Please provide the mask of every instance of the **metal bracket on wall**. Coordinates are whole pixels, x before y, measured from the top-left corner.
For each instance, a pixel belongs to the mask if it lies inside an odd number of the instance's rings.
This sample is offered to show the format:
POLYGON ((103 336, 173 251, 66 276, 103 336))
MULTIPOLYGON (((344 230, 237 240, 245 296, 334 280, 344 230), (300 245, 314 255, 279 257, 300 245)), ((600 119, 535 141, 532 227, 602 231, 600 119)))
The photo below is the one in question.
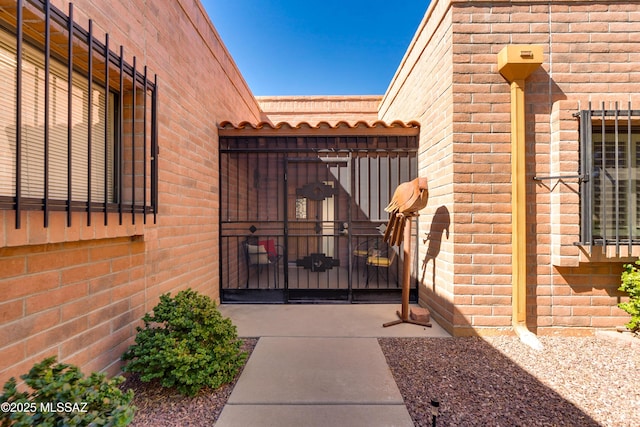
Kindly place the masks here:
POLYGON ((588 181, 588 176, 586 175, 560 175, 556 176, 547 176, 543 177, 535 176, 533 179, 537 181, 547 180, 560 179, 578 179, 580 183, 580 181, 584 181, 584 182, 588 181))

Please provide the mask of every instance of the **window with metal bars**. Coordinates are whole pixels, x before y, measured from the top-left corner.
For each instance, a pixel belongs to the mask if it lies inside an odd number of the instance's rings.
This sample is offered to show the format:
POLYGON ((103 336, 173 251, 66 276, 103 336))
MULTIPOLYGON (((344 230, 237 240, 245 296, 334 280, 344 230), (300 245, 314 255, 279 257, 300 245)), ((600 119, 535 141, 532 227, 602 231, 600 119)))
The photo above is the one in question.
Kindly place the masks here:
MULTIPOLYGON (((50 111, 49 116, 49 195, 52 199, 65 200, 69 191, 67 179, 68 163, 68 135, 67 126, 69 112, 73 128, 71 139, 71 173, 72 181, 71 194, 74 201, 88 201, 89 161, 87 152, 89 125, 92 129, 91 138, 92 151, 91 166, 92 197, 96 200, 106 200, 111 203, 115 202, 114 193, 114 154, 115 142, 114 129, 116 113, 115 93, 109 91, 109 101, 106 103, 104 86, 93 86, 92 91, 92 117, 88 117, 88 83, 85 77, 74 71, 72 78, 72 109, 67 110, 68 94, 67 68, 60 62, 54 59, 49 62, 50 111), (110 109, 109 115, 104 114, 107 104, 110 109), (104 120, 108 115, 111 119, 106 125, 104 120)), ((44 117, 44 64, 43 53, 26 44, 23 49, 22 72, 21 183, 22 197, 44 199, 44 117)), ((0 66, 6 97, 2 97, 0 112, 2 123, 6 123, 0 142, 5 148, 0 156, 0 194, 7 197, 15 194, 16 170, 15 141, 16 137, 15 116, 16 99, 15 76, 17 70, 15 66, 15 38, 5 31, 0 29, 0 66)))
POLYGON ((73 4, 69 5, 68 16, 56 8, 47 0, 18 0, 13 8, 0 8, 0 79, 3 95, 0 101, 0 208, 16 210, 16 228, 21 228, 21 210, 44 210, 44 226, 48 226, 50 211, 65 210, 69 226, 73 211, 87 211, 87 225, 91 224, 93 213, 103 213, 104 224, 108 225, 109 212, 118 212, 120 225, 124 214, 130 213, 132 224, 140 212, 146 224, 146 214, 157 214, 157 79, 148 79, 146 66, 143 70, 136 69, 136 57, 131 66, 124 61, 124 48, 117 54, 110 50, 108 33, 103 44, 94 37, 90 19, 88 32, 73 21, 73 4))
POLYGON ((640 178, 638 172, 640 168, 640 110, 632 110, 631 104, 627 110, 605 110, 604 104, 600 110, 584 110, 580 112, 581 186, 581 243, 599 246, 616 245, 640 245, 640 178))

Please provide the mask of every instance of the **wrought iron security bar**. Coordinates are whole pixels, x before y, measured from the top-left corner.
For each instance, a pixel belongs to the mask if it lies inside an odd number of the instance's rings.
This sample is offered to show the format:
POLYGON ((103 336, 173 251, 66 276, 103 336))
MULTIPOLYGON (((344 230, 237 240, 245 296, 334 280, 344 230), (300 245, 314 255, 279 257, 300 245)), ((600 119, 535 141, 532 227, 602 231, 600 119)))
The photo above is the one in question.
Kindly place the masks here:
MULTIPOLYGON (((397 302, 401 298, 402 254, 384 243, 382 237, 389 214, 384 211, 396 186, 417 176, 418 135, 380 135, 374 134, 344 136, 336 133, 336 129, 327 129, 327 134, 291 136, 235 135, 220 135, 220 269, 221 299, 225 302, 268 302, 273 303, 313 301, 352 302, 397 302)), ((417 301, 417 286, 412 286, 411 299, 417 301)), ((417 257, 412 269, 418 270, 417 257)))
POLYGON ((88 32, 73 20, 73 4, 69 4, 68 15, 50 4, 50 0, 16 0, 15 9, 4 5, 0 13, 0 32, 16 39, 13 48, 5 44, 5 57, 15 64, 14 88, 11 92, 15 97, 14 129, 6 128, 7 140, 14 153, 14 159, 1 158, 8 153, 0 153, 0 164, 12 164, 12 172, 1 176, 13 183, 0 183, 0 209, 15 210, 15 228, 21 228, 21 213, 27 210, 44 210, 44 226, 48 227, 50 211, 67 211, 67 226, 71 226, 72 211, 87 212, 87 225, 91 225, 93 212, 104 212, 104 224, 108 226, 108 212, 119 212, 119 224, 123 223, 123 213, 131 213, 131 221, 135 224, 137 214, 142 214, 145 224, 147 214, 153 214, 155 224, 158 207, 158 180, 157 75, 150 79, 146 65, 142 70, 136 67, 136 57, 131 65, 124 60, 124 48, 117 54, 109 49, 109 34, 102 43, 93 35, 93 22, 89 20, 88 32), (43 74, 43 102, 32 108, 44 110, 42 123, 26 123, 24 100, 30 89, 25 76, 25 65, 37 70, 37 75, 43 74), (66 125, 51 123, 52 111, 56 112, 66 107, 66 125), (52 97, 52 84, 57 92, 66 90, 66 104, 52 97), (28 178, 36 182, 37 189, 27 188, 26 166, 31 168, 28 178), (37 162, 29 163, 30 149, 36 151, 37 162), (77 114, 83 115, 81 130, 74 121, 77 114), (66 147, 60 148, 59 135, 65 133, 66 147), (28 132, 42 136, 28 141, 28 132), (104 124, 94 126, 94 119, 104 124), (83 95, 75 95, 80 87, 83 95), (99 100, 94 99, 97 92, 100 96, 99 100), (74 172, 82 165, 80 173, 74 172), (77 111, 78 102, 82 111, 77 111), (66 78, 66 84, 59 83, 66 78))
POLYGON ((580 187, 581 207, 581 244, 592 246, 605 246, 616 245, 616 255, 620 255, 620 247, 626 245, 631 253, 632 246, 640 244, 640 177, 638 173, 640 166, 640 110, 633 110, 630 102, 627 110, 620 110, 616 102, 615 109, 607 110, 603 102, 600 110, 587 109, 582 111, 577 115, 580 120, 580 162, 582 179, 580 187))

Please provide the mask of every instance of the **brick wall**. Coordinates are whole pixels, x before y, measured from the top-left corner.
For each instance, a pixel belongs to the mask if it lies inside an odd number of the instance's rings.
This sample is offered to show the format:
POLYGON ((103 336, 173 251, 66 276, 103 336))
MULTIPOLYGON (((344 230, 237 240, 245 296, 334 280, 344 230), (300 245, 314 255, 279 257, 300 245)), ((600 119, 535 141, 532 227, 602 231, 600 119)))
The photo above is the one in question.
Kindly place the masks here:
POLYGON ((417 120, 421 125, 418 175, 429 178, 429 201, 419 220, 418 236, 421 243, 418 250, 420 289, 420 303, 431 307, 434 317, 450 330, 454 320, 454 305, 460 302, 454 292, 454 274, 465 274, 463 265, 468 265, 468 256, 454 253, 457 236, 463 236, 455 231, 458 226, 453 220, 455 201, 470 195, 454 194, 453 140, 453 106, 456 99, 453 90, 453 52, 451 44, 452 24, 450 9, 446 2, 433 2, 400 66, 381 104, 379 113, 382 120, 391 121, 398 119, 405 121, 417 120))
POLYGON ((0 269, 3 273, 3 291, 0 295, 1 318, 0 340, 3 344, 3 371, 12 374, 27 372, 33 363, 53 353, 60 358, 82 366, 91 371, 111 366, 123 351, 133 332, 133 324, 145 313, 145 242, 140 238, 121 237, 95 240, 6 248, 0 249, 0 269))
MULTIPOLYGON (((109 32, 111 49, 117 51, 124 44, 125 60, 131 64, 135 54, 138 67, 146 65, 151 73, 157 73, 159 89, 158 129, 159 139, 159 209, 157 225, 149 215, 145 226, 140 215, 132 226, 130 214, 125 214, 123 225, 118 225, 118 216, 110 214, 108 227, 103 226, 102 213, 95 214, 91 226, 86 226, 86 214, 74 213, 72 227, 66 227, 64 212, 51 212, 49 228, 43 228, 43 212, 23 212, 22 228, 16 231, 14 211, 0 211, 0 382, 27 372, 32 364, 51 354, 79 365, 86 371, 103 369, 113 374, 120 370, 119 357, 133 339, 138 320, 157 303, 160 294, 191 287, 216 299, 219 291, 218 220, 219 199, 217 123, 224 120, 257 122, 261 119, 259 107, 198 0, 179 0, 170 2, 75 0, 74 20, 86 30, 89 17, 94 21, 94 35, 101 40, 109 32)), ((67 13, 69 1, 55 0, 52 4, 67 13)))
POLYGON ((532 177, 562 174, 578 174, 578 122, 571 116, 590 101, 597 105, 604 100, 608 109, 616 102, 640 104, 634 87, 640 82, 639 2, 618 3, 573 1, 545 4, 523 1, 469 1, 443 0, 433 2, 381 106, 381 117, 398 116, 405 120, 418 118, 422 125, 421 144, 421 170, 428 176, 446 177, 448 184, 443 189, 431 182, 433 197, 422 218, 427 228, 434 210, 443 203, 451 213, 452 233, 447 247, 451 260, 442 271, 435 270, 436 288, 428 278, 423 278, 421 301, 432 306, 441 317, 448 318, 441 299, 452 305, 453 321, 446 327, 458 334, 474 333, 485 328, 509 326, 511 322, 511 244, 510 105, 509 85, 497 71, 497 53, 507 44, 539 44, 544 46, 544 64, 526 82, 527 218, 527 310, 529 327, 544 333, 567 327, 611 327, 625 323, 628 316, 616 307, 621 263, 629 258, 586 253, 584 248, 574 245, 579 236, 579 199, 576 180, 534 181, 532 177), (449 63, 450 90, 433 89, 442 76, 436 64, 449 63), (452 100, 449 110, 436 103, 435 94, 452 100), (443 114, 442 120, 433 120, 432 114, 443 114), (434 153, 447 152, 443 159, 434 153), (436 130, 449 129, 444 135, 436 130))
POLYGON ((263 120, 268 121, 275 125, 281 122, 287 122, 291 124, 297 124, 301 122, 306 122, 313 126, 322 121, 327 122, 333 126, 340 121, 346 121, 350 123, 360 121, 375 122, 378 117, 377 111, 382 96, 285 96, 277 97, 256 97, 263 112, 263 120))
MULTIPOLYGON (((218 225, 219 195, 217 122, 372 120, 377 107, 380 120, 421 121, 420 175, 430 177, 430 200, 419 223, 420 299, 450 331, 460 334, 509 325, 511 312, 509 86, 497 72, 497 52, 507 43, 532 43, 544 45, 544 64, 527 81, 528 305, 529 326, 543 333, 565 328, 611 327, 626 322, 626 314, 616 308, 621 261, 614 253, 590 254, 573 244, 579 225, 574 182, 535 182, 534 175, 577 173, 577 125, 571 115, 589 101, 640 105, 640 96, 632 90, 640 83, 640 5, 636 2, 619 3, 571 1, 559 3, 434 0, 384 98, 372 97, 333 99, 261 99, 258 105, 197 0, 179 0, 158 5, 139 0, 119 1, 76 0, 74 18, 84 28, 91 17, 98 39, 109 33, 113 51, 125 46, 125 60, 148 66, 159 80, 160 209, 157 225, 126 217, 122 226, 112 214, 106 227, 97 218, 87 227, 85 214, 74 213, 72 227, 66 227, 64 213, 52 211, 49 228, 43 227, 43 212, 23 212, 22 228, 16 231, 13 211, 0 211, 0 381, 26 372, 33 363, 51 354, 89 370, 119 371, 119 356, 130 343, 139 318, 156 304, 160 294, 191 287, 217 299, 219 282, 218 225)), ((68 1, 56 0, 52 4, 66 12, 68 1)))

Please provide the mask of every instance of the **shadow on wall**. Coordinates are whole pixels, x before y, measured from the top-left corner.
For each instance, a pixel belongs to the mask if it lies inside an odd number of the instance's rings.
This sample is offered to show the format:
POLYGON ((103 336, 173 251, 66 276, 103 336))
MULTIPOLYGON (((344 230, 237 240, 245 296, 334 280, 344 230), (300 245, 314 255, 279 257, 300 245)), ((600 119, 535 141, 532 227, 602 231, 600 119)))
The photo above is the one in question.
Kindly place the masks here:
MULTIPOLYGON (((551 215, 548 221, 539 221, 539 214, 547 214, 551 206, 550 202, 542 205, 539 201, 540 196, 550 196, 554 189, 550 185, 552 181, 534 181, 533 177, 538 175, 538 166, 541 162, 544 170, 548 170, 550 160, 540 160, 559 153, 548 152, 552 137, 550 132, 536 132, 537 117, 551 117, 554 104, 568 98, 561 88, 544 68, 540 67, 526 79, 525 98, 525 126, 526 138, 525 142, 526 208, 526 311, 527 325, 534 334, 540 326, 539 322, 538 299, 546 295, 539 295, 542 277, 551 272, 552 266, 541 264, 539 256, 547 257, 547 244, 538 244, 539 235, 549 237, 548 227, 552 219, 551 215), (540 274, 544 267, 548 273, 540 274)), ((543 176, 549 176, 548 172, 539 172, 543 176)))
POLYGON ((607 262, 597 263, 582 263, 577 267, 556 267, 557 272, 560 274, 572 291, 572 295, 588 294, 591 296, 604 296, 617 298, 617 302, 620 302, 625 293, 618 290, 621 283, 621 275, 624 269, 624 262, 607 262))
POLYGON ((446 206, 441 206, 437 208, 432 220, 430 229, 422 243, 426 245, 428 240, 428 245, 425 257, 422 261, 420 283, 424 283, 428 262, 432 259, 432 290, 435 291, 436 277, 436 259, 440 252, 442 243, 443 234, 447 233, 444 237, 449 238, 450 230, 449 230, 451 221, 450 214, 446 206))

